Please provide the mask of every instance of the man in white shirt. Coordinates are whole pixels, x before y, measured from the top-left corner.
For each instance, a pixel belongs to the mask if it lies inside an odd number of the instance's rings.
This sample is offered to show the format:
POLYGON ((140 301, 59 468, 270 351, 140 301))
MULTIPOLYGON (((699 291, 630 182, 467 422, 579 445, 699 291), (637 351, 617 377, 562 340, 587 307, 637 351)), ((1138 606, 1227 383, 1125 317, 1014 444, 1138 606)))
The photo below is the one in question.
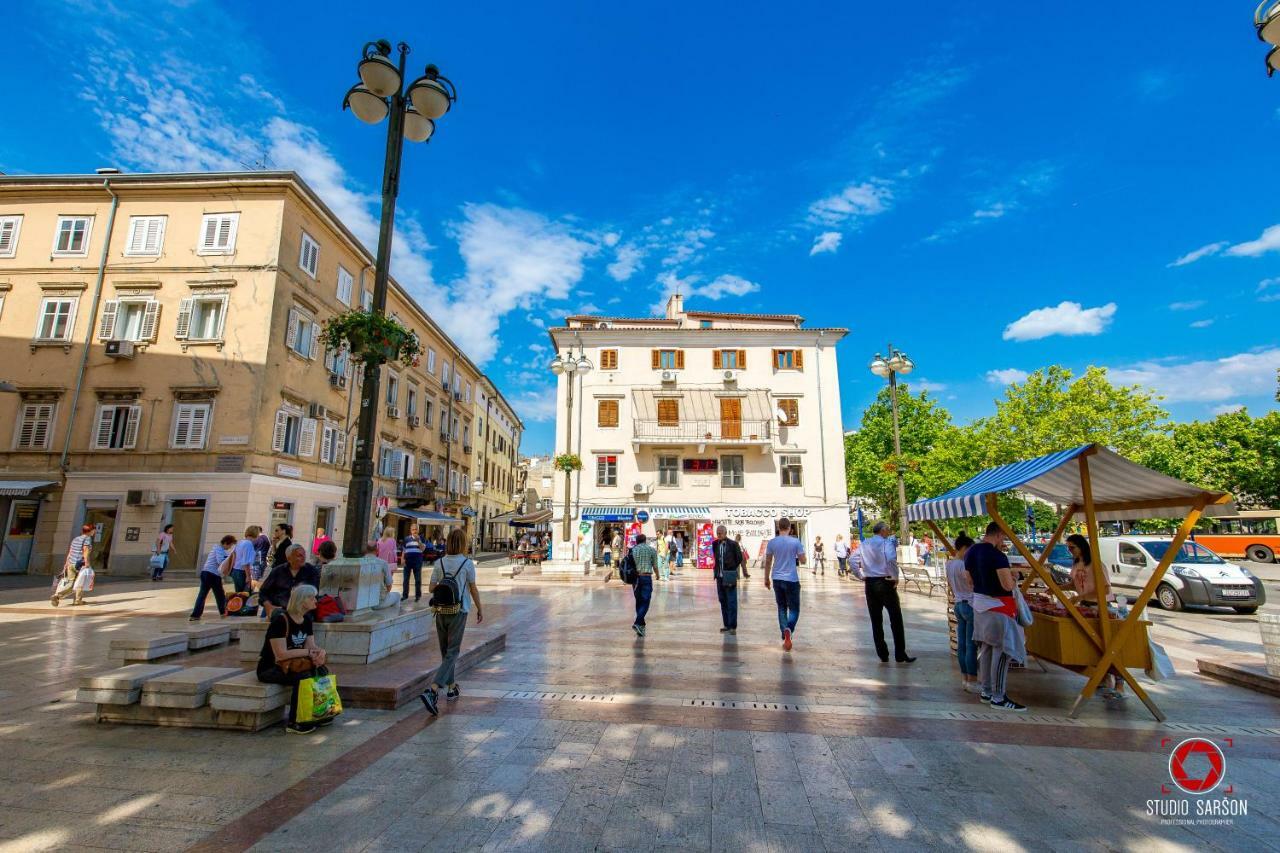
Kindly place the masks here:
POLYGON ((804 547, 791 533, 791 524, 789 518, 783 517, 777 523, 777 536, 770 540, 767 546, 763 564, 765 587, 774 589, 784 650, 791 650, 793 642, 792 637, 798 621, 800 606, 800 584, 797 565, 804 562, 804 547))
POLYGON ((863 543, 859 550, 867 603, 872 626, 874 644, 880 660, 887 663, 889 659, 889 651, 883 633, 883 611, 888 610, 894 645, 894 657, 897 662, 910 664, 917 659, 906 654, 904 626, 897 590, 898 575, 896 538, 890 536, 888 523, 878 522, 873 529, 873 535, 863 543))

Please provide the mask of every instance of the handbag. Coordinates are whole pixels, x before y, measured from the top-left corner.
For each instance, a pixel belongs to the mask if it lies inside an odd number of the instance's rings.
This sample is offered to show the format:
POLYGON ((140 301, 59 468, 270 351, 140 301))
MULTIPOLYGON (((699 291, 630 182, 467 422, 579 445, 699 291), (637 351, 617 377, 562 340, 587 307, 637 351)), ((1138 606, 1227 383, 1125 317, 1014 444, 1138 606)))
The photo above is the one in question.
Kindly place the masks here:
POLYGON ((335 675, 329 673, 326 667, 318 667, 313 675, 300 681, 298 687, 298 701, 295 723, 313 723, 331 719, 341 714, 343 710, 335 675))
POLYGON ((80 592, 93 591, 95 579, 95 574, 92 568, 85 566, 78 573, 72 586, 73 590, 80 592))
POLYGON ((328 594, 316 597, 316 606, 313 616, 314 620, 319 623, 325 623, 340 622, 344 620, 345 615, 341 600, 328 594))
POLYGON ((277 666, 284 672, 289 674, 305 672, 315 668, 309 656, 305 658, 291 658, 277 662, 277 666))
POLYGON ((1034 621, 1034 617, 1026 600, 1019 587, 1015 584, 1013 595, 1015 603, 1015 617, 1018 624, 1024 628, 1032 625, 1034 621))

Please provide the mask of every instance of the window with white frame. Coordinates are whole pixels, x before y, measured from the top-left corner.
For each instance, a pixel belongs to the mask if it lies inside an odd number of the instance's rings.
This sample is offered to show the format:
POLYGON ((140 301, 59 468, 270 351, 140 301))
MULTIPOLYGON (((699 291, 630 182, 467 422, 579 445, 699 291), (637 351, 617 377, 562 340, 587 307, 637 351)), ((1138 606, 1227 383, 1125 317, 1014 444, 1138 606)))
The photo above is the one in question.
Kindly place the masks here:
POLYGON ((203 215, 197 253, 201 255, 220 254, 233 254, 235 250, 239 213, 214 213, 203 215))
POLYGON ((429 398, 424 401, 423 410, 423 426, 429 429, 432 425, 433 419, 434 401, 429 398))
POLYGON ((443 387, 447 388, 449 387, 451 372, 449 363, 443 363, 441 370, 441 380, 443 387))
POLYGON ((83 256, 87 255, 93 217, 89 216, 62 216, 58 220, 53 249, 53 254, 59 256, 83 256))
POLYGON ((319 326, 311 315, 295 307, 289 311, 285 345, 299 355, 309 359, 314 358, 319 330, 319 326))
POLYGON ((103 302, 98 333, 99 340, 121 340, 139 342, 155 341, 160 303, 154 299, 146 297, 107 300, 103 302))
POLYGON ((679 486, 680 464, 679 456, 658 456, 658 486, 663 487, 675 487, 679 486))
POLYGON ((726 488, 744 488, 744 455, 725 455, 720 457, 721 485, 726 488))
POLYGON ((337 298, 343 305, 350 306, 352 297, 354 282, 352 274, 339 265, 337 276, 337 298))
POLYGON ((393 371, 388 370, 386 390, 385 393, 386 397, 385 402, 387 406, 393 408, 398 405, 399 393, 399 376, 393 371))
POLYGON ((406 454, 401 450, 390 445, 383 444, 380 449, 379 464, 379 475, 391 479, 401 479, 405 470, 404 464, 406 460, 406 454))
POLYGON ((802 485, 802 474, 801 455, 784 455, 779 457, 779 466, 781 478, 781 487, 797 487, 802 485))
POLYGON ((57 402, 23 402, 18 408, 18 416, 14 434, 14 448, 18 450, 50 450, 57 402))
POLYGON ((170 447, 174 449, 188 449, 197 450, 205 448, 210 425, 212 404, 208 402, 180 402, 175 404, 170 440, 170 447))
POLYGON ((42 301, 40 315, 35 338, 40 341, 70 341, 79 297, 45 297, 42 301))
POLYGON ((472 399, 472 385, 468 382, 464 387, 464 402, 470 403, 472 399))
POLYGON ((167 216, 132 216, 130 220, 129 232, 124 253, 127 256, 159 256, 162 252, 167 216))
POLYGON ((434 377, 436 369, 436 352, 432 349, 427 349, 426 372, 434 377))
POLYGON ((98 408, 93 439, 93 448, 98 450, 111 449, 133 449, 136 445, 137 436, 141 413, 141 406, 129 402, 119 404, 102 404, 98 408))
POLYGON ((420 461, 418 474, 421 479, 428 480, 432 479, 433 475, 433 467, 432 462, 428 459, 424 459, 420 461))
POLYGON ((20 214, 0 217, 0 257, 10 258, 15 256, 23 218, 20 214))
POLYGON ((414 386, 410 385, 407 391, 407 397, 406 410, 408 418, 413 418, 417 416, 418 412, 418 391, 414 386))
POLYGON ((287 405, 277 411, 273 433, 272 449, 277 452, 309 458, 315 454, 317 423, 315 419, 305 417, 299 409, 287 405))
POLYGON ((301 235, 299 266, 303 271, 313 278, 317 278, 318 266, 319 244, 308 234, 304 231, 301 235))
POLYGON ((345 437, 342 429, 337 425, 325 421, 323 428, 320 449, 320 462, 328 464, 341 465, 344 461, 345 437))
POLYGON ((197 341, 223 341, 228 304, 228 296, 224 294, 210 294, 183 299, 180 305, 175 331, 175 337, 180 340, 197 341))
POLYGON ((602 455, 597 457, 597 487, 613 487, 617 485, 617 455, 602 455))
POLYGON ((324 362, 326 370, 333 376, 346 376, 349 371, 350 361, 350 355, 348 350, 344 348, 339 350, 326 349, 324 362))
POLYGON ((367 312, 372 311, 373 307, 373 295, 372 291, 366 289, 362 291, 361 302, 361 309, 367 312))

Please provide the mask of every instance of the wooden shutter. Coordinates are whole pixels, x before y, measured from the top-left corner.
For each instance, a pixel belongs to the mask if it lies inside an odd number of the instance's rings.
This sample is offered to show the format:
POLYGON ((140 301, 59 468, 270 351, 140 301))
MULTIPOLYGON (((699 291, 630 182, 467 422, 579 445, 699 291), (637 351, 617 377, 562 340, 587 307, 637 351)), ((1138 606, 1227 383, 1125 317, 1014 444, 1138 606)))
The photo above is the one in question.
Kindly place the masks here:
POLYGON ((674 426, 679 424, 679 411, 678 400, 671 398, 657 400, 657 407, 658 421, 659 425, 668 426, 674 426))
POLYGON ((393 479, 402 479, 404 458, 401 451, 393 449, 390 454, 390 469, 389 476, 393 479))
POLYGON ((130 223, 130 231, 127 243, 126 254, 142 254, 145 250, 146 227, 148 219, 139 217, 133 217, 130 223))
POLYGON ((282 409, 276 412, 272 441, 272 451, 283 452, 287 431, 289 413, 282 409))
POLYGON ((676 369, 684 369, 685 365, 684 352, 683 350, 675 350, 675 365, 676 369))
POLYGON ((802 371, 804 366, 803 361, 803 351, 799 349, 795 350, 793 355, 795 368, 802 371))
POLYGON ((661 351, 656 349, 651 350, 651 367, 656 370, 661 368, 661 351))
POLYGON ((108 405, 99 407, 93 445, 95 449, 105 449, 110 447, 111 434, 116 408, 115 406, 108 405))
POLYGON ((98 336, 100 340, 110 340, 113 338, 119 304, 118 300, 107 300, 103 303, 98 336))
POLYGON ((176 322, 175 335, 175 339, 184 340, 188 338, 190 333, 190 325, 194 301, 192 298, 184 298, 181 302, 176 322))
POLYGON ((201 251, 212 251, 218 248, 218 241, 221 219, 215 216, 206 216, 200 246, 201 251))
POLYGON ((140 330, 139 340, 145 342, 150 342, 155 340, 158 323, 158 317, 160 309, 160 303, 156 300, 148 300, 145 305, 143 318, 140 330))
POLYGON ((598 427, 617 427, 619 424, 619 408, 618 401, 614 400, 600 400, 598 403, 598 427))
POLYGON ((779 402, 779 408, 785 413, 786 417, 785 426, 799 426, 798 407, 798 401, 795 399, 781 399, 779 402))
POLYGON ((190 433, 188 441, 188 446, 194 449, 202 449, 205 445, 209 428, 209 423, 211 412, 211 405, 207 404, 191 405, 190 424, 190 433))
POLYGON ((20 220, 17 216, 0 220, 0 256, 9 255, 15 253, 17 229, 20 220))
POLYGON ((290 309, 287 316, 287 323, 285 343, 287 348, 295 349, 297 334, 297 324, 299 316, 296 310, 290 309))
POLYGON ((123 441, 121 445, 123 449, 132 449, 136 446, 141 414, 141 407, 136 405, 127 406, 127 411, 123 441))
POLYGON ((745 369, 747 365, 746 362, 746 349, 741 349, 737 351, 737 365, 738 369, 745 369))
POLYGON ((189 443, 191 428, 191 411, 193 407, 187 404, 176 404, 173 431, 171 437, 171 448, 186 448, 189 443))
POLYGON ((312 418, 303 418, 301 425, 298 447, 298 456, 310 458, 314 455, 316 447, 316 440, 317 420, 312 418))
POLYGON ((333 445, 334 437, 334 430, 326 424, 323 428, 320 456, 322 462, 330 462, 334 454, 334 449, 333 445))
POLYGON ((720 350, 712 350, 713 362, 713 369, 717 370, 721 369, 723 364, 722 351, 720 350))
POLYGON ((54 407, 51 403, 29 403, 23 405, 17 445, 21 449, 47 449, 49 443, 54 407))
POLYGON ((336 461, 339 466, 344 465, 347 457, 347 440, 345 435, 341 429, 336 429, 337 453, 336 461))

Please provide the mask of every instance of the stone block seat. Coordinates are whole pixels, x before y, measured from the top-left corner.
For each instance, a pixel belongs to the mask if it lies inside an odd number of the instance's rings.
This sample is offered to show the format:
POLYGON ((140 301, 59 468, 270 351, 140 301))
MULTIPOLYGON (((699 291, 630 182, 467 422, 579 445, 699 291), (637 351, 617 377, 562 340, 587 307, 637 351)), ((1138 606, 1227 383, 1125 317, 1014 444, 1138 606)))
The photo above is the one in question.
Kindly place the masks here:
POLYGON ((244 672, 237 667, 193 667, 186 669, 176 664, 133 664, 116 670, 82 678, 75 700, 95 705, 97 722, 175 727, 228 729, 253 732, 281 722, 290 696, 290 688, 259 683, 255 672, 244 672))
POLYGON ((113 704, 126 705, 138 702, 144 685, 150 679, 169 674, 182 669, 178 664, 133 664, 115 670, 81 678, 76 696, 76 702, 96 704, 113 704))
POLYGON ((187 649, 192 652, 204 649, 218 647, 228 644, 232 639, 232 628, 224 623, 206 626, 202 626, 185 629, 170 629, 161 633, 169 635, 178 634, 184 634, 188 637, 187 649))
POLYGON ((109 649, 109 660, 116 663, 125 664, 146 663, 171 659, 187 653, 189 642, 187 632, 178 633, 167 633, 149 637, 128 637, 111 639, 109 649))
POLYGON ((182 669, 155 677, 144 683, 141 698, 141 705, 149 707, 191 709, 203 707, 208 703, 211 690, 217 682, 240 675, 242 671, 238 668, 201 666, 182 669))

